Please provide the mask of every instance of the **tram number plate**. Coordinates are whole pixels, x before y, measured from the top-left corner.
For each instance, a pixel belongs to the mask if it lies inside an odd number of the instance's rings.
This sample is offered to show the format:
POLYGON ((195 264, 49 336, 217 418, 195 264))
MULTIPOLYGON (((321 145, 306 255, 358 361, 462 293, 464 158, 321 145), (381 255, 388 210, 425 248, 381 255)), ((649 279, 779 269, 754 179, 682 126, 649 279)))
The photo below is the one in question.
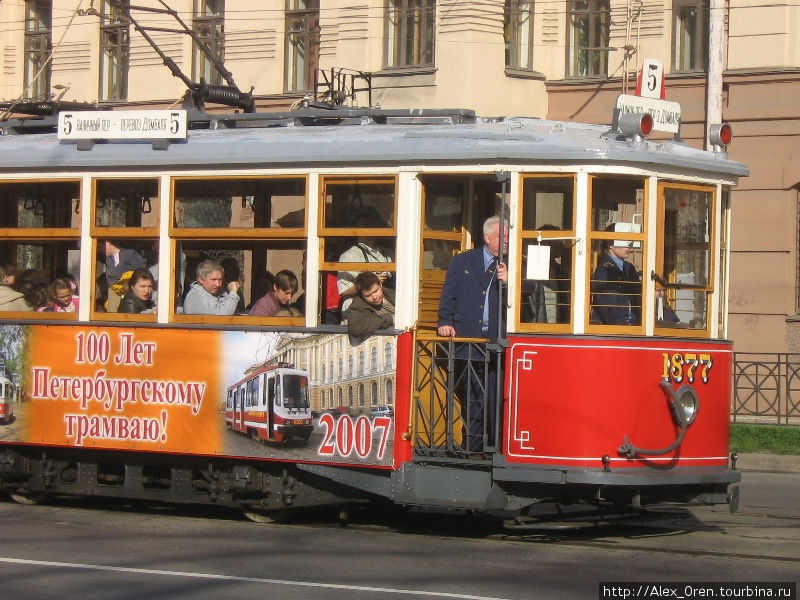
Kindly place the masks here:
POLYGON ((698 376, 699 376, 703 383, 707 383, 713 363, 711 354, 681 353, 662 353, 663 365, 663 370, 662 377, 666 380, 671 380, 677 383, 683 382, 684 376, 689 383, 693 383, 698 376))
POLYGON ((386 449, 391 422, 389 417, 377 417, 371 421, 367 416, 361 415, 354 420, 350 415, 343 414, 336 421, 331 414, 324 414, 320 419, 320 426, 324 428, 323 442, 318 450, 319 455, 349 457, 354 453, 358 458, 367 459, 375 448, 377 460, 382 460, 386 449), (378 438, 373 440, 373 433, 378 433, 378 438))

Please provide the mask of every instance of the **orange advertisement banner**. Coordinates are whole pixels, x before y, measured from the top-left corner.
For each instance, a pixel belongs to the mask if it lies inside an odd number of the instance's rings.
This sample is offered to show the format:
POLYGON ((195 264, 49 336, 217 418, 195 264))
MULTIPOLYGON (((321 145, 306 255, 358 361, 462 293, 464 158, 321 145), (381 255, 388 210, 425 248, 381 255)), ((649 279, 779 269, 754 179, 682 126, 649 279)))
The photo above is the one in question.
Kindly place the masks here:
POLYGON ((27 394, 30 400, 27 437, 28 442, 84 447, 198 453, 213 453, 219 449, 221 436, 218 332, 199 330, 181 330, 50 327, 30 328, 27 394))
POLYGON ((107 326, 0 324, 0 357, 11 398, 0 415, 0 443, 18 443, 76 448, 157 452, 357 465, 392 466, 394 457, 397 337, 378 336, 353 344, 345 334, 107 326))

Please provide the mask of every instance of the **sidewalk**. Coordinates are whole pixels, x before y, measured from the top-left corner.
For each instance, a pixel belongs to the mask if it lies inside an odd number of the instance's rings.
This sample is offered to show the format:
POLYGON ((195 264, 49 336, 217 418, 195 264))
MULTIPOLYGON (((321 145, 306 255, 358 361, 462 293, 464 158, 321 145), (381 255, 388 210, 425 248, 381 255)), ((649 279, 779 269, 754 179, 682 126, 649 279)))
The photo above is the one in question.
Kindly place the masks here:
POLYGON ((800 472, 800 456, 796 455, 778 455, 766 453, 744 453, 739 455, 737 467, 740 470, 791 472, 800 472))

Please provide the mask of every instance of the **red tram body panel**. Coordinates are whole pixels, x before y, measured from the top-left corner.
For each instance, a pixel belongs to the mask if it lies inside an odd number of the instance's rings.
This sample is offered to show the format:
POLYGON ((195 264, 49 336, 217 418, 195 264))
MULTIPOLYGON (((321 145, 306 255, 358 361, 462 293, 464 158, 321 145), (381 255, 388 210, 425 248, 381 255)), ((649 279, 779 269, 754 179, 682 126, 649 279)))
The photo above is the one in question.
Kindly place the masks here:
POLYGON ((654 339, 526 338, 513 336, 509 341, 503 452, 509 462, 584 468, 642 469, 690 467, 726 467, 728 462, 728 423, 732 354, 731 344, 719 342, 654 339), (628 457, 619 449, 627 440, 642 449, 664 449, 674 443, 680 430, 670 409, 669 394, 661 383, 666 381, 674 391, 684 384, 693 387, 699 400, 696 417, 688 427, 685 437, 677 448, 659 455, 628 457))

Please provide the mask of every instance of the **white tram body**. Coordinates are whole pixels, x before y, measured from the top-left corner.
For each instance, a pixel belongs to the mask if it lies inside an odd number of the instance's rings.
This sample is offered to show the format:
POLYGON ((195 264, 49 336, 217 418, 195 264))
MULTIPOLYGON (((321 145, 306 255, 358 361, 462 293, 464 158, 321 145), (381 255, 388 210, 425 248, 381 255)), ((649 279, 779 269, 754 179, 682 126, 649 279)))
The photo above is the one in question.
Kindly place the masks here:
POLYGON ((308 374, 304 371, 291 368, 287 365, 265 367, 249 374, 241 380, 230 386, 227 391, 225 417, 228 428, 248 435, 260 441, 284 442, 295 439, 307 442, 313 429, 309 399, 308 374))

